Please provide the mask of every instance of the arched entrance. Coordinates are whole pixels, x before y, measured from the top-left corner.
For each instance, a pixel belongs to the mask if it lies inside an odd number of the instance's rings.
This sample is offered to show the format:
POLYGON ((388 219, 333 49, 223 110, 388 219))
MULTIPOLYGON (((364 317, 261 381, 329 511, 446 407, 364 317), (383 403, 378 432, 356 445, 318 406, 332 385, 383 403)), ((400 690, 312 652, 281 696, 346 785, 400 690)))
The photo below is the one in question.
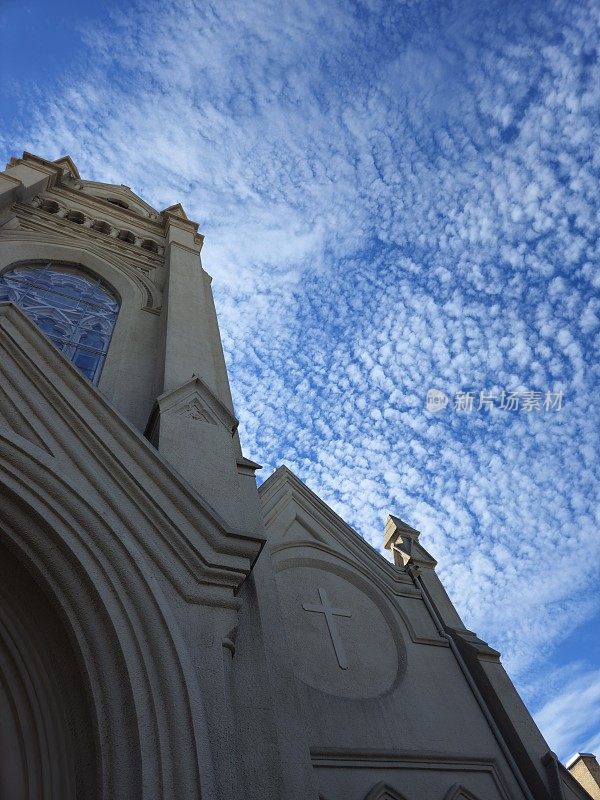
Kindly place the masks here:
MULTIPOLYGON (((56 459, 0 425, 0 560, 9 566, 0 577, 10 588, 0 594, 0 620, 11 620, 10 630, 21 632, 23 658, 9 658, 17 635, 0 637, 2 709, 8 709, 6 726, 0 735, 13 742, 11 757, 0 754, 1 785, 0 800, 155 800, 175 797, 200 798, 200 786, 197 744, 202 723, 202 704, 197 692, 193 700, 198 715, 193 719, 189 691, 198 692, 183 643, 153 575, 145 572, 143 559, 134 557, 126 547, 133 544, 131 534, 120 518, 118 531, 108 525, 104 516, 93 508, 93 487, 85 483, 82 467, 71 473, 70 461, 56 459), (45 713, 28 713, 28 696, 44 699, 45 713), (37 689, 26 693, 20 675, 37 674, 37 689), (31 774, 38 782, 24 789, 31 774)), ((123 519, 138 529, 143 525, 131 506, 123 519)))
POLYGON ((51 601, 30 573, 0 539, 0 797, 12 800, 66 800, 96 797, 96 763, 92 716, 86 688, 78 660, 64 624, 52 606, 51 601))

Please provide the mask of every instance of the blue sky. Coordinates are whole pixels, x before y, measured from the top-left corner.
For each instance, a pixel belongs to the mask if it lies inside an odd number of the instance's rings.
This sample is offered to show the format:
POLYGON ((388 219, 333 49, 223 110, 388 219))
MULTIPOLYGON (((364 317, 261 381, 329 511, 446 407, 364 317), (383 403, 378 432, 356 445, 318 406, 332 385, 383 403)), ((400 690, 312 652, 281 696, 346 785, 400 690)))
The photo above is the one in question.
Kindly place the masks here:
POLYGON ((440 562, 439 571, 468 626, 503 652, 504 662, 553 748, 565 759, 576 751, 600 751, 599 398, 600 288, 598 225, 599 5, 592 2, 323 2, 191 2, 110 4, 5 2, 0 7, 0 33, 3 37, 0 154, 5 159, 26 149, 52 159, 69 152, 86 178, 127 184, 160 209, 180 200, 206 236, 204 263, 213 281, 245 451, 270 470, 284 461, 374 545, 380 547, 386 513, 394 512, 422 531, 422 541, 440 562), (561 411, 453 410, 456 392, 503 392, 563 392, 561 411), (425 409, 425 396, 431 387, 448 393, 450 404, 437 414, 425 409))

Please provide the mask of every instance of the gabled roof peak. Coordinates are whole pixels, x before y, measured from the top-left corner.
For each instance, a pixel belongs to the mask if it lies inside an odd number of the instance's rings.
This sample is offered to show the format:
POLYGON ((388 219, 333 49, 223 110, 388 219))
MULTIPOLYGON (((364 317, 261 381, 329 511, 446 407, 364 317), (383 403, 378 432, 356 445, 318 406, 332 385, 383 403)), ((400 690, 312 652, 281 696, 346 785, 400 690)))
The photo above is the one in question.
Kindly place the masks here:
POLYGON ((107 201, 124 209, 147 216, 153 219, 158 217, 158 212, 140 196, 133 191, 130 187, 123 184, 113 184, 96 181, 86 180, 81 180, 81 188, 84 193, 95 197, 100 200, 107 201))
POLYGON ((65 155, 57 159, 52 162, 65 169, 71 174, 73 178, 80 179, 80 175, 78 170, 75 164, 69 155, 65 155))
POLYGON ((185 220, 189 219, 181 203, 177 203, 164 209, 161 213, 166 214, 171 214, 174 216, 179 217, 185 220))
POLYGON ((286 492, 291 494, 297 506, 301 507, 307 516, 303 517, 315 531, 322 528, 328 532, 342 550, 348 553, 353 553, 356 558, 365 559, 388 572, 392 566, 388 560, 329 506, 312 490, 286 465, 280 465, 259 488, 259 493, 267 526, 272 515, 278 516, 278 502, 286 492))

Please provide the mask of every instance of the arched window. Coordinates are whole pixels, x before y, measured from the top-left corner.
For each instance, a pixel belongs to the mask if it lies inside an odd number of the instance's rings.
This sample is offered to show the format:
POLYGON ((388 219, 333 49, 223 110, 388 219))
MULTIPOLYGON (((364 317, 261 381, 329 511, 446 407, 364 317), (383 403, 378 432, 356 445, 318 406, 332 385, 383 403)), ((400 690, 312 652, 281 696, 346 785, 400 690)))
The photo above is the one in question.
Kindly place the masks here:
POLYGON ((133 244, 135 243, 135 235, 131 231, 127 230, 120 230, 118 234, 117 233, 117 238, 125 242, 133 244))
POLYGON ((98 383, 119 309, 119 302, 109 287, 99 278, 89 275, 80 268, 49 263, 45 265, 20 265, 0 275, 0 301, 11 301, 20 306, 48 337, 94 384, 98 383))
POLYGON ((83 224, 85 221, 85 217, 83 213, 75 210, 71 210, 65 215, 66 219, 78 224, 83 224))
POLYGON ((154 253, 158 253, 158 247, 157 243, 153 240, 150 239, 146 239, 141 242, 141 247, 154 253))
POLYGON ((106 222, 101 220, 97 220, 92 223, 91 228, 99 232, 106 234, 110 234, 111 230, 111 226, 106 222))
POLYGON ((47 199, 43 199, 40 205, 41 209, 49 213, 53 214, 57 213, 60 209, 59 204, 52 200, 47 199))

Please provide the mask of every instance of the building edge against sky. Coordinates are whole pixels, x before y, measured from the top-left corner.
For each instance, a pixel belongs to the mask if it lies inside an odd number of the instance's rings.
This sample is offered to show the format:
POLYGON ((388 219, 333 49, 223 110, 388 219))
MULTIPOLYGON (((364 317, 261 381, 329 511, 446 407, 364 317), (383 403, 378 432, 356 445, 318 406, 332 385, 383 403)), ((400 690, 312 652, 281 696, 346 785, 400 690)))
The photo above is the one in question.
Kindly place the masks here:
POLYGON ((83 180, 69 156, 53 162, 25 153, 0 174, 0 298, 0 395, 0 479, 4 499, 0 511, 0 732, 7 745, 0 756, 0 796, 67 798, 308 798, 332 800, 451 798, 563 800, 600 796, 597 763, 584 753, 567 770, 551 752, 502 667, 498 653, 465 628, 435 572, 436 562, 419 542, 419 531, 389 515, 384 538, 395 564, 386 561, 284 466, 257 490, 254 474, 259 465, 242 454, 208 273, 200 265, 203 237, 178 203, 159 213, 127 187, 83 180))

